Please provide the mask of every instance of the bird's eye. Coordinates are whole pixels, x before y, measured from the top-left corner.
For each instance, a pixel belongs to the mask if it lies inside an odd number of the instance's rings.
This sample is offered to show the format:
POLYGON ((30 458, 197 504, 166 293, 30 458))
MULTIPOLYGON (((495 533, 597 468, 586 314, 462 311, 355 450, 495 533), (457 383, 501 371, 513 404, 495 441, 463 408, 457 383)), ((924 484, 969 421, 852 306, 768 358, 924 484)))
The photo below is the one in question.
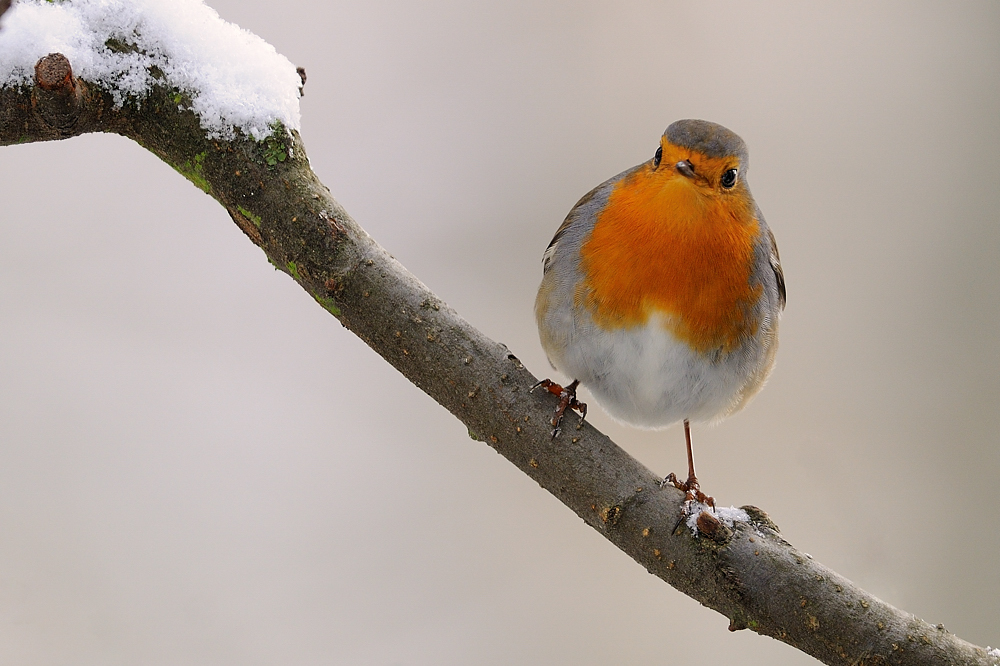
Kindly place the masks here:
POLYGON ((657 148, 657 149, 654 155, 653 164, 653 168, 656 169, 659 165, 661 161, 662 157, 662 146, 657 148))
POLYGON ((726 171, 722 176, 720 181, 721 185, 724 189, 730 189, 734 187, 738 178, 738 170, 734 168, 726 171))

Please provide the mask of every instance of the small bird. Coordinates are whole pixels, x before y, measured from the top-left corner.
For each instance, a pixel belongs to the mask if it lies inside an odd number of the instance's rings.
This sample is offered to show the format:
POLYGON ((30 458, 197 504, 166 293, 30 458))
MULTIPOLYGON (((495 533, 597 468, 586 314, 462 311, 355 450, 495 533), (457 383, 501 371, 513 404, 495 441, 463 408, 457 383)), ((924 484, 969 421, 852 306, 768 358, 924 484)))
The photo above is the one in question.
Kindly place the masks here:
POLYGON ((652 159, 611 178, 588 193, 572 208, 543 255, 543 276, 534 308, 541 342, 552 367, 573 379, 565 388, 547 379, 538 383, 561 399, 552 422, 555 438, 567 409, 577 409, 585 419, 587 406, 576 399, 576 387, 584 384, 614 419, 642 428, 662 428, 683 420, 688 459, 688 479, 681 483, 672 472, 664 481, 686 492, 686 499, 715 505, 713 499, 701 492, 694 466, 689 422, 715 422, 741 409, 762 387, 774 364, 779 316, 785 304, 785 284, 775 240, 753 198, 747 182, 748 152, 744 141, 731 130, 706 120, 677 120, 666 129, 652 159))

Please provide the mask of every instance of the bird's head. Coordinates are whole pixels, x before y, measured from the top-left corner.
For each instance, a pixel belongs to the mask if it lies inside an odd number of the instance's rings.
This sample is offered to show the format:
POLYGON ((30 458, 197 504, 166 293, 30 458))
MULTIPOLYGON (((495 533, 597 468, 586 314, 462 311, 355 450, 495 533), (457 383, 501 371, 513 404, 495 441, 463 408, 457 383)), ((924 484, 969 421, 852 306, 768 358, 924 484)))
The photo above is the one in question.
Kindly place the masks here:
POLYGON ((673 214, 679 218, 698 217, 707 209, 714 209, 717 213, 724 211, 735 217, 744 218, 755 209, 745 178, 749 161, 746 145, 737 134, 718 124, 702 120, 685 119, 672 123, 663 134, 653 159, 648 162, 648 184, 659 183, 658 193, 652 195, 673 210, 673 214))

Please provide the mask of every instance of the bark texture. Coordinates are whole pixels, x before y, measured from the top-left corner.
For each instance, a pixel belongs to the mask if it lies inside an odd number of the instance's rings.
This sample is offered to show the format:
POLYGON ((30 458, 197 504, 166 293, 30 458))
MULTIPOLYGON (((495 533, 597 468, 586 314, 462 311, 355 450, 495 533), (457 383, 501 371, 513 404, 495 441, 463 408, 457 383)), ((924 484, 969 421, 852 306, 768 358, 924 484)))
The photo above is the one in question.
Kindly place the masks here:
POLYGON ((997 665, 999 657, 879 600, 788 544, 762 510, 746 506, 752 522, 728 527, 709 514, 700 514, 698 536, 681 523, 683 494, 672 487, 659 488, 659 478, 591 426, 567 426, 559 440, 552 441, 548 422, 556 401, 547 391, 527 392, 536 380, 509 350, 474 329, 383 250, 333 198, 311 170, 299 135, 279 127, 271 139, 259 142, 244 136, 228 141, 208 139, 179 91, 163 86, 116 109, 107 90, 73 77, 70 62, 57 53, 39 61, 34 86, 0 88, 0 145, 60 139, 89 132, 113 132, 130 138, 154 153, 224 206, 234 221, 275 266, 289 274, 323 307, 413 382, 463 422, 473 437, 493 447, 646 569, 679 590, 730 619, 730 630, 749 629, 787 643, 828 664, 997 665))

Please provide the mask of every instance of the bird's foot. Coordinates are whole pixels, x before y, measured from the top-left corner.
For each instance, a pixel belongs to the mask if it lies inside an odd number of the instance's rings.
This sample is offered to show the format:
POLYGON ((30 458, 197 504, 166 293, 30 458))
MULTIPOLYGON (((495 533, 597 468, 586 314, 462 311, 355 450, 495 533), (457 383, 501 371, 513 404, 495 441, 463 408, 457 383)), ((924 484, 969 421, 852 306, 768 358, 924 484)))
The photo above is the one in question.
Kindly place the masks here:
POLYGON ((685 492, 684 513, 689 514, 692 502, 699 502, 715 509, 715 498, 705 494, 701 491, 699 482, 695 476, 689 476, 686 482, 680 482, 677 478, 675 474, 671 472, 660 484, 661 488, 669 484, 685 492))
POLYGON ((576 391, 579 381, 575 380, 565 387, 555 383, 548 379, 543 379, 533 386, 530 391, 542 387, 560 399, 551 421, 552 429, 552 438, 555 439, 561 432, 561 425, 567 409, 579 411, 581 417, 579 427, 583 425, 587 412, 587 405, 576 398, 576 391))

